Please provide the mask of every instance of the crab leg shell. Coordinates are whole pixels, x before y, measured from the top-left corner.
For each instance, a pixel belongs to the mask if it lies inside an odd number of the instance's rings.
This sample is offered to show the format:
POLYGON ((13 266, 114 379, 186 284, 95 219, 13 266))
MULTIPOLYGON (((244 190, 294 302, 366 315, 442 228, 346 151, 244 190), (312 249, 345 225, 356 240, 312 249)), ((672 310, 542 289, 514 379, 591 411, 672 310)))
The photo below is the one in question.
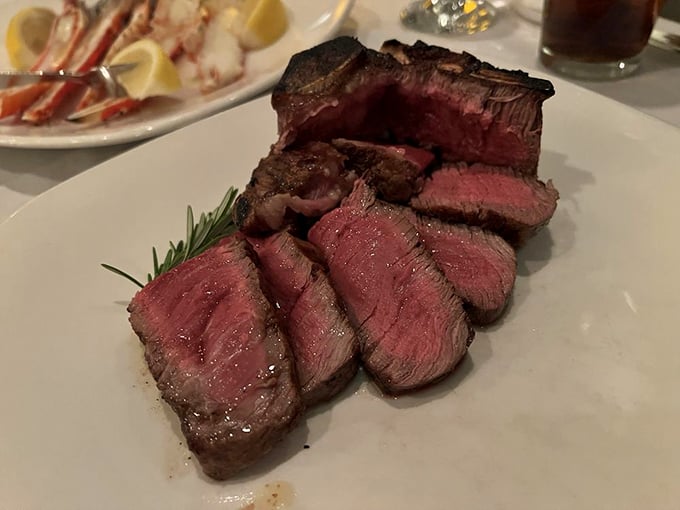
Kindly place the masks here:
MULTIPOLYGON (((112 8, 97 19, 94 25, 90 30, 69 64, 70 69, 77 72, 85 71, 98 64, 127 19, 133 7, 133 0, 122 0, 111 4, 112 8)), ((70 94, 82 89, 82 85, 74 82, 63 82, 52 85, 48 91, 34 104, 23 113, 22 120, 30 123, 39 124, 43 123, 50 119, 62 103, 70 94)))
MULTIPOLYGON (((134 8, 130 20, 127 25, 114 40, 103 59, 103 64, 109 64, 111 60, 121 49, 142 38, 150 31, 150 22, 154 5, 154 0, 145 0, 134 8)), ((75 109, 76 113, 104 99, 105 91, 102 87, 94 87, 90 86, 84 93, 75 109)))
MULTIPOLYGON (((67 5, 63 13, 56 18, 52 28, 45 48, 31 68, 33 70, 57 70, 62 68, 72 55, 85 34, 88 23, 87 15, 83 10, 71 5, 67 5)), ((16 87, 14 87, 0 91, 0 119, 19 114, 29 107, 50 88, 50 84, 40 83, 16 87)))
POLYGON ((123 115, 138 109, 144 104, 145 100, 138 100, 127 97, 121 98, 106 98, 97 103, 84 108, 68 117, 67 120, 89 123, 98 123, 103 122, 117 116, 123 115))

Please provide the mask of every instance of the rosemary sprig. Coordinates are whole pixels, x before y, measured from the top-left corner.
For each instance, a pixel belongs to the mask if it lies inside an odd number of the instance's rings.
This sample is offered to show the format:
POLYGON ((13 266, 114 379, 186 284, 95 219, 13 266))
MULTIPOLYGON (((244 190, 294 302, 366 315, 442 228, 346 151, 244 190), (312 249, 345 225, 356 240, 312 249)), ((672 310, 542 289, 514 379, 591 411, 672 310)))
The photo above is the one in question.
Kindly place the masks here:
MULTIPOLYGON (((185 261, 198 255, 215 244, 221 239, 234 232, 236 228, 232 219, 233 204, 238 193, 237 189, 230 187, 226 194, 217 208, 209 213, 201 213, 198 223, 194 223, 194 214, 191 206, 187 206, 186 239, 176 243, 170 242, 170 247, 163 260, 160 264, 156 247, 152 247, 153 273, 147 273, 147 283, 185 261)), ((102 263, 102 267, 114 273, 127 279, 140 287, 144 287, 143 283, 124 271, 108 264, 102 263)))

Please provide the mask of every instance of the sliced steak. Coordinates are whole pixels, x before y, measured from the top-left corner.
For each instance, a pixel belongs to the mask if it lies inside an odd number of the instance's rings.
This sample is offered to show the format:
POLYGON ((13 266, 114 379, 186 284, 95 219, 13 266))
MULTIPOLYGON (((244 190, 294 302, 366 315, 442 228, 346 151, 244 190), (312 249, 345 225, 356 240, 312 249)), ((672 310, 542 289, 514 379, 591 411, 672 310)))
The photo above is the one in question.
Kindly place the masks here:
POLYGON ((295 55, 291 60, 272 96, 272 104, 278 114, 279 138, 277 149, 314 140, 345 138, 373 141, 389 140, 395 143, 405 143, 439 151, 445 160, 476 162, 509 167, 534 176, 537 168, 542 127, 542 102, 554 94, 551 82, 529 77, 526 73, 498 69, 465 53, 461 54, 419 42, 410 47, 392 40, 385 43, 382 53, 368 49, 352 38, 340 37, 295 55))
POLYGON ((312 245, 296 238, 285 232, 274 234, 266 238, 248 238, 258 256, 258 265, 262 273, 267 295, 271 296, 283 329, 287 332, 293 352, 303 400, 309 406, 328 399, 344 388, 358 370, 358 340, 355 333, 322 265, 318 262, 320 256, 312 245))
POLYGON ((559 194, 550 181, 545 184, 532 177, 518 176, 509 169, 478 164, 469 165, 459 164, 446 166, 432 174, 426 181, 422 192, 411 200, 411 207, 417 211, 430 216, 435 216, 451 222, 477 226, 496 232, 516 247, 520 246, 543 226, 547 224, 555 211, 559 194))
POLYGON ((433 218, 413 215, 414 224, 425 246, 439 267, 452 285, 456 294, 464 300, 466 310, 472 322, 478 325, 490 324, 501 315, 510 298, 516 276, 516 256, 513 248, 500 237, 490 232, 474 227, 449 224, 433 218))
POLYGON ((312 142, 298 149, 271 154, 261 160, 245 190, 237 199, 234 208, 234 221, 241 230, 248 233, 265 233, 279 230, 288 224, 294 223, 298 216, 317 217, 338 205, 342 199, 351 191, 353 182, 356 176, 346 172, 343 165, 346 157, 328 144, 312 142))
POLYGON ((348 315, 359 331, 362 361, 384 392, 395 394, 419 388, 438 380, 451 372, 465 353, 474 333, 470 327, 460 299, 453 293, 453 289, 419 241, 417 232, 402 209, 376 200, 374 192, 359 178, 351 195, 336 209, 323 216, 309 232, 309 240, 321 249, 328 264, 333 285, 347 306, 348 315))
POLYGON ((434 161, 435 157, 431 152, 421 149, 405 145, 385 145, 359 141, 342 139, 336 139, 331 142, 337 149, 348 157, 347 167, 360 176, 377 191, 378 197, 390 202, 407 202, 414 195, 421 191, 424 179, 425 169, 434 161))
POLYGON ((245 241, 231 236, 211 249, 155 279, 138 292, 129 305, 131 325, 145 346, 145 358, 162 396, 177 414, 189 447, 196 455, 206 475, 219 480, 228 478, 266 454, 294 425, 303 408, 294 376, 293 360, 285 337, 279 328, 270 305, 262 293, 256 268, 247 254, 245 241))

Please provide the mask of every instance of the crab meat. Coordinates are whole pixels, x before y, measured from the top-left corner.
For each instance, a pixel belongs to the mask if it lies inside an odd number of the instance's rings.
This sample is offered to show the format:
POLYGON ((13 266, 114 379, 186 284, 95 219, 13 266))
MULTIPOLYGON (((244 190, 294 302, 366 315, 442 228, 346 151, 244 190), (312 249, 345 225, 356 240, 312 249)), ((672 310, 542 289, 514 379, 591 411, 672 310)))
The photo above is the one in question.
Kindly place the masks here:
POLYGON ((184 51, 190 51, 200 43, 205 26, 206 10, 201 8, 201 0, 159 0, 151 23, 151 30, 149 37, 159 43, 167 55, 173 59, 177 57, 184 51))
MULTIPOLYGON (((115 55, 122 49, 132 43, 144 37, 151 29, 150 22, 156 2, 152 0, 145 0, 134 8, 127 25, 114 40, 103 59, 103 64, 109 64, 115 55)), ((78 112, 90 106, 103 100, 106 93, 104 87, 97 87, 89 86, 85 91, 75 109, 78 112)))
POLYGON ((244 71, 244 53, 239 44, 237 37, 225 27, 220 16, 215 16, 208 22, 201 45, 194 53, 187 53, 182 60, 179 67, 183 75, 188 78, 188 83, 196 83, 202 93, 207 93, 235 80, 242 76, 244 71))

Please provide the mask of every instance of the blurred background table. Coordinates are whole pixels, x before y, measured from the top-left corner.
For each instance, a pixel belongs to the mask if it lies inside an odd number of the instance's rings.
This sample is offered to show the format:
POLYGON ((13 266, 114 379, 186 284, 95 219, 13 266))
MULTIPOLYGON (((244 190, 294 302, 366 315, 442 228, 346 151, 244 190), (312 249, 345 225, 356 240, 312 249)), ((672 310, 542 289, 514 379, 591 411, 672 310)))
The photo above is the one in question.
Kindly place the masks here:
MULTIPOLYGON (((406 30, 397 18, 402 4, 391 0, 357 0, 349 18, 341 30, 343 34, 356 35, 366 46, 378 48, 384 40, 395 38, 411 44, 418 39, 460 51, 467 51, 498 66, 525 69, 536 75, 550 78, 552 74, 538 63, 539 26, 519 16, 508 1, 500 0, 494 2, 500 9, 498 20, 488 31, 470 36, 433 36, 406 30)), ((138 143, 117 146, 70 150, 32 150, 0 147, 0 223, 34 197, 70 178, 138 145, 138 143)), ((637 74, 621 81, 601 82, 571 81, 583 87, 680 128, 680 53, 649 46, 644 52, 643 64, 637 74)), ((657 28, 680 35, 680 0, 668 0, 657 28)))

